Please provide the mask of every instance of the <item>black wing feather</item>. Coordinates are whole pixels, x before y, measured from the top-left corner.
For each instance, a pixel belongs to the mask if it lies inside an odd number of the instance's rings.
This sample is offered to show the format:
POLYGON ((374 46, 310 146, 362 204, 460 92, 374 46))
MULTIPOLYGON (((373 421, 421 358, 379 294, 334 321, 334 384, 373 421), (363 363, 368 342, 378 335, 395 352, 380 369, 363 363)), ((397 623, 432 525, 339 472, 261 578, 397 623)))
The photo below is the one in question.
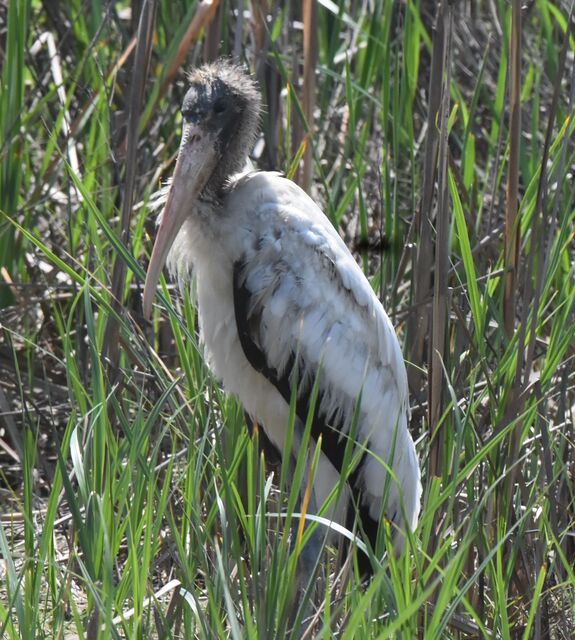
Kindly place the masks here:
MULTIPOLYGON (((241 345, 248 362, 277 389, 288 404, 291 402, 292 386, 290 378, 296 364, 296 356, 294 352, 291 353, 284 371, 281 375, 275 368, 269 366, 265 354, 257 343, 251 330, 248 315, 251 294, 245 283, 241 282, 242 262, 236 262, 234 266, 234 306, 237 329, 241 345)), ((322 451, 340 474, 342 470, 345 450, 340 440, 339 431, 336 425, 328 425, 323 415, 318 412, 322 402, 322 393, 320 389, 315 405, 311 428, 311 435, 317 441, 322 435, 322 451)), ((296 414, 302 423, 306 423, 311 403, 313 388, 313 384, 309 383, 299 389, 296 405, 296 414)))
MULTIPOLYGON (((288 404, 291 402, 292 386, 291 375, 296 363, 296 355, 292 350, 286 368, 281 374, 274 368, 269 366, 265 354, 257 343, 254 328, 257 329, 257 322, 249 317, 251 293, 242 277, 242 273, 245 265, 243 261, 238 261, 234 263, 233 276, 233 293, 235 317, 240 343, 248 361, 254 369, 260 373, 277 389, 288 404)), ((346 448, 344 443, 340 438, 340 425, 328 424, 325 416, 319 412, 322 402, 322 393, 320 389, 315 405, 311 428, 311 434, 316 442, 321 438, 322 451, 341 475, 346 448)), ((369 507, 362 503, 361 496, 359 474, 364 464, 367 454, 365 453, 348 478, 355 505, 348 510, 347 525, 351 529, 357 508, 363 529, 371 544, 375 546, 378 524, 369 514, 369 507)), ((296 415, 302 423, 306 423, 312 399, 313 383, 311 382, 299 389, 296 404, 296 415)), ((366 557, 360 560, 360 569, 366 573, 370 563, 366 557)))

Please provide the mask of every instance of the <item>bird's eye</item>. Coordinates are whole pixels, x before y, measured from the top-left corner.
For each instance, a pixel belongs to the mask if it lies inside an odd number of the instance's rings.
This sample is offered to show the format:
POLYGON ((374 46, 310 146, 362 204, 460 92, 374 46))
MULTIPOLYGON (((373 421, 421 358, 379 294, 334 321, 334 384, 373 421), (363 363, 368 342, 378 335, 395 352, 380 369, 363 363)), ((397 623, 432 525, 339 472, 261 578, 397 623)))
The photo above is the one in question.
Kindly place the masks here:
POLYGON ((182 110, 182 116, 185 122, 189 124, 195 123, 198 119, 198 113, 193 110, 189 109, 186 109, 182 110))
POLYGON ((219 99, 214 103, 213 108, 213 112, 217 115, 219 115, 223 113, 227 110, 228 106, 227 101, 223 99, 219 99))

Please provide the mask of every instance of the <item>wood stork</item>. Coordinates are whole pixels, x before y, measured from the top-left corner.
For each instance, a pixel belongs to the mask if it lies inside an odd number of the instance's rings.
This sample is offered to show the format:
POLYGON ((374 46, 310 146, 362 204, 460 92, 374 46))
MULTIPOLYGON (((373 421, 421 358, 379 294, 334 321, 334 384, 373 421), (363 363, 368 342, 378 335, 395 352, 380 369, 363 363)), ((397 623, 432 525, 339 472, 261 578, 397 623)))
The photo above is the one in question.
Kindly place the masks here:
MULTIPOLYGON (((155 290, 164 262, 180 281, 196 280, 200 334, 209 366, 228 392, 238 397, 250 418, 262 426, 270 442, 282 452, 285 443, 293 385, 297 379, 296 428, 300 432, 307 419, 313 384, 319 375, 317 401, 310 434, 317 443, 321 435, 321 456, 313 487, 315 505, 321 506, 338 481, 352 424, 360 461, 348 477, 345 500, 336 507, 333 519, 348 527, 358 512, 362 530, 373 545, 383 514, 400 532, 417 524, 421 492, 419 464, 408 426, 408 392, 405 366, 395 331, 373 289, 329 220, 303 190, 277 172, 241 172, 258 133, 261 101, 255 82, 242 69, 224 60, 193 70, 182 106, 183 130, 179 153, 148 269, 143 298, 144 315, 149 318, 155 290)), ((393 543, 401 548, 403 535, 397 534, 393 543)), ((296 436, 292 456, 298 456, 296 436)), ((365 557, 361 569, 369 569, 365 557)))

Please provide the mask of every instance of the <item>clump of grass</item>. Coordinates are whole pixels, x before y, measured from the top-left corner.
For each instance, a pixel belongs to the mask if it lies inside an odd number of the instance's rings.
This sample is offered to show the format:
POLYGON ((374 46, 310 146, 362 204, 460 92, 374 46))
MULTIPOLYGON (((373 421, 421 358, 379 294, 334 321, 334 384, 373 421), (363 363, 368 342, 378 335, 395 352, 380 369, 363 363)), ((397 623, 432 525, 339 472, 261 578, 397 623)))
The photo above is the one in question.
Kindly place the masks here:
POLYGON ((8 3, 1 47, 0 144, 0 325, 0 632, 4 637, 230 637, 447 638, 476 637, 569 638, 573 623, 574 573, 573 288, 573 16, 567 3, 481 3, 377 2, 370 8, 342 3, 305 3, 306 12, 276 3, 245 16, 243 3, 195 3, 186 8, 164 1, 128 6, 70 3, 43 12, 31 2, 8 3), (141 323, 139 294, 154 221, 149 199, 169 174, 179 138, 178 106, 186 83, 181 65, 221 54, 242 58, 257 74, 267 106, 258 162, 262 168, 284 169, 309 188, 365 267, 401 335, 410 371, 413 434, 417 436, 425 490, 421 520, 401 558, 388 557, 369 585, 327 552, 322 589, 295 604, 292 583, 298 549, 288 540, 296 493, 287 492, 286 467, 266 466, 234 400, 225 396, 204 365, 197 342, 194 303, 187 291, 176 305, 171 286, 165 286, 152 328, 141 323))

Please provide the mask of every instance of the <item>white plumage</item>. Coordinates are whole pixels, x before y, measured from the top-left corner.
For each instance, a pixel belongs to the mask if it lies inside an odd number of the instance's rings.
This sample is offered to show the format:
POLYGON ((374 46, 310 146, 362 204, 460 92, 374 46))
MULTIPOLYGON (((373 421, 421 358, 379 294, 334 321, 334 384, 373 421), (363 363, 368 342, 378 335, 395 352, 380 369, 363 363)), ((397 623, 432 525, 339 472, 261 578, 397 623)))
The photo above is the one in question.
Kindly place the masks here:
MULTIPOLYGON (((319 396, 311 434, 322 437, 322 453, 314 487, 315 504, 321 506, 336 482, 355 412, 357 416, 356 441, 367 448, 350 478, 348 497, 359 503, 362 524, 371 539, 385 505, 385 515, 401 529, 417 525, 421 491, 418 460, 408 428, 408 393, 406 371, 395 331, 365 276, 322 211, 298 186, 276 173, 262 172, 232 175, 244 161, 258 124, 259 97, 248 75, 222 61, 194 72, 184 104, 184 130, 181 150, 149 270, 144 299, 145 312, 149 313, 153 292, 165 255, 171 272, 181 281, 196 277, 200 331, 208 364, 228 392, 237 396, 252 419, 260 424, 275 447, 283 451, 289 418, 291 385, 298 380, 298 424, 304 424, 312 385, 319 374, 319 396), (229 113, 222 119, 216 106, 223 100, 229 113), (385 465, 391 467, 396 479, 389 479, 385 465)), ((349 504, 340 503, 334 518, 345 526, 349 504)))

